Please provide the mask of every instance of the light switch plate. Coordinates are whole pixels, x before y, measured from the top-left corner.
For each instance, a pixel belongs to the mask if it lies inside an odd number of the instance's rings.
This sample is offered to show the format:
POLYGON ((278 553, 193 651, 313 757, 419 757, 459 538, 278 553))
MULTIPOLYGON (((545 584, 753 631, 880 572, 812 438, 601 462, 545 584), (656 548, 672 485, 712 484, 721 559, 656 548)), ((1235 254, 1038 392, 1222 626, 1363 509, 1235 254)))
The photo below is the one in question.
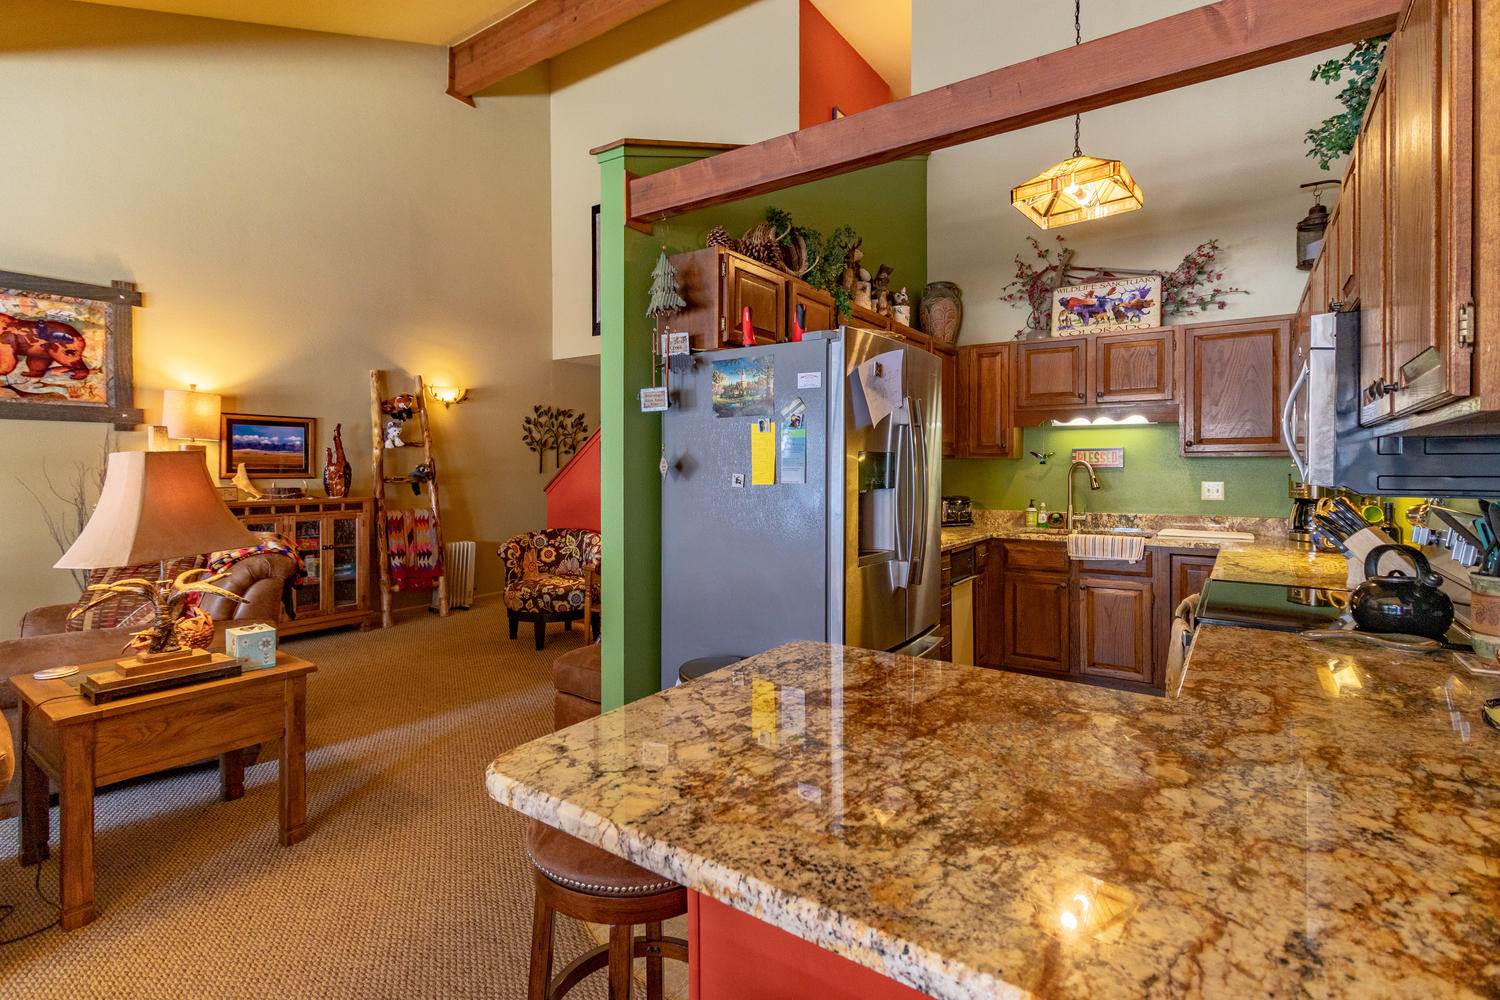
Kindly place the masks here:
POLYGON ((1201 489, 1201 499, 1205 501, 1223 501, 1225 498, 1224 482, 1217 482, 1203 481, 1200 483, 1201 489))

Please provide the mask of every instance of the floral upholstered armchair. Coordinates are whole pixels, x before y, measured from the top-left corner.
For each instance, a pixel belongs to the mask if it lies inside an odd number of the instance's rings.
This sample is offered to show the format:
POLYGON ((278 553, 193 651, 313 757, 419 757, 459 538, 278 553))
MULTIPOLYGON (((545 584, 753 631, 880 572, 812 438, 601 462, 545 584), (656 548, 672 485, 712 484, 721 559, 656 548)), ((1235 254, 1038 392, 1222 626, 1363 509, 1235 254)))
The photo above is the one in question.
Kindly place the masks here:
POLYGON ((536 650, 544 649, 546 623, 561 620, 566 628, 589 613, 592 601, 589 569, 597 570, 601 556, 601 539, 597 532, 584 529, 547 529, 513 536, 498 550, 507 569, 504 596, 507 612, 510 638, 517 638, 519 622, 533 622, 536 650))

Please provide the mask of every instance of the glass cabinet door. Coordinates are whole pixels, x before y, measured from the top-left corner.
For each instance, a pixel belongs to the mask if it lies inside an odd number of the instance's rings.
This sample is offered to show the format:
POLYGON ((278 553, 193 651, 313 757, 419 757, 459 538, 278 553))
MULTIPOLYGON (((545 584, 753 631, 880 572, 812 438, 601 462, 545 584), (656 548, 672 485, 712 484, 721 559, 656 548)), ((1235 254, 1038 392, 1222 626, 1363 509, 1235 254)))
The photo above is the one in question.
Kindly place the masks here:
POLYGON ((360 523, 363 515, 355 514, 329 515, 328 521, 331 540, 330 549, 331 557, 329 570, 332 584, 332 611, 357 609, 362 599, 363 573, 363 555, 359 542, 363 535, 360 523))
POLYGON ((283 531, 282 521, 276 516, 268 516, 261 518, 242 518, 242 522, 247 530, 254 534, 277 534, 283 531))
POLYGON ((322 592, 324 573, 323 557, 324 537, 324 519, 320 516, 296 516, 292 522, 293 539, 304 576, 295 588, 295 604, 298 614, 318 612, 322 607, 322 592))

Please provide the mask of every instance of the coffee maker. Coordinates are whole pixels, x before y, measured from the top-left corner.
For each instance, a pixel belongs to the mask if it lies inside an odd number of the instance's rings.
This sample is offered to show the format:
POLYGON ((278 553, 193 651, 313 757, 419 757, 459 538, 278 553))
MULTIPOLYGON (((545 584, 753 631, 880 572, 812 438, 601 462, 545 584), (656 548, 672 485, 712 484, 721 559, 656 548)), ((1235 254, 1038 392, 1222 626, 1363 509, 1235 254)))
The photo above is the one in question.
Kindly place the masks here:
POLYGON ((1326 551, 1337 551, 1337 546, 1328 539, 1317 533, 1313 516, 1318 499, 1335 497, 1339 492, 1337 488, 1308 485, 1296 481, 1288 474, 1288 497, 1292 502, 1288 517, 1288 540, 1304 548, 1326 551))

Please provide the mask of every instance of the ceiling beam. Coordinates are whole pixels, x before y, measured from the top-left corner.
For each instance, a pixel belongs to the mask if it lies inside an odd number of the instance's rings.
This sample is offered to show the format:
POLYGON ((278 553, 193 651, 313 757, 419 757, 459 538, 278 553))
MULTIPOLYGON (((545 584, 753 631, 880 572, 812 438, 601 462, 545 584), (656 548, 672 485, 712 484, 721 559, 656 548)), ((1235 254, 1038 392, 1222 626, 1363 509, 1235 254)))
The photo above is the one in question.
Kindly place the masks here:
POLYGON ((640 15, 664 4, 668 0, 533 0, 528 5, 449 49, 449 95, 472 103, 473 96, 504 79, 591 40, 640 15))
POLYGON ((1404 0, 1222 0, 846 117, 633 180, 629 202, 638 220, 651 221, 865 168, 1194 84, 1385 33, 1393 29, 1404 0))

